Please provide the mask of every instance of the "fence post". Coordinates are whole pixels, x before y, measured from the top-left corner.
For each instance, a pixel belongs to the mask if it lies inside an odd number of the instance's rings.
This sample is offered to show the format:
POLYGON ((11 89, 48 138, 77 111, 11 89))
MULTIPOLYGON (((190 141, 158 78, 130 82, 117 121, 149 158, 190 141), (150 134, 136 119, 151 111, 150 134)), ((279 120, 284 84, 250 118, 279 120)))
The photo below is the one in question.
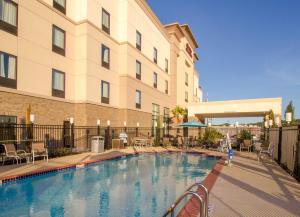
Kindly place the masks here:
POLYGON ((281 164, 281 160, 282 148, 282 136, 283 130, 282 126, 280 127, 279 128, 279 133, 278 148, 278 163, 281 164))
POLYGON ((71 149, 75 148, 74 147, 74 123, 71 123, 71 149))
POLYGON ((98 125, 97 128, 97 135, 100 136, 100 125, 98 125))
POLYGON ((298 140, 296 148, 296 156, 294 170, 294 174, 299 182, 300 180, 300 125, 298 125, 298 140))

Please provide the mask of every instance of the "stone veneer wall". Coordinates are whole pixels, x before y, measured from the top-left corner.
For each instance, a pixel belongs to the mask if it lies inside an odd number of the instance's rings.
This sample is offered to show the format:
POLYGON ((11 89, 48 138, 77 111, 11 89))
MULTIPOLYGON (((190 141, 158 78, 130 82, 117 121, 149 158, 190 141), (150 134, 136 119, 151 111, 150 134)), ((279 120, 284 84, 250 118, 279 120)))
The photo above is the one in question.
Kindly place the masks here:
POLYGON ((91 104, 89 103, 71 103, 38 97, 30 96, 7 92, 0 91, 0 115, 10 115, 18 117, 18 123, 22 123, 22 120, 25 120, 26 111, 29 105, 31 105, 32 112, 35 116, 35 124, 56 125, 61 125, 64 121, 71 117, 74 117, 74 121, 77 126, 96 126, 97 119, 101 119, 101 126, 107 126, 107 120, 110 120, 112 127, 122 127, 125 120, 128 127, 136 127, 138 121, 141 127, 151 127, 152 114, 134 110, 116 108, 91 104))

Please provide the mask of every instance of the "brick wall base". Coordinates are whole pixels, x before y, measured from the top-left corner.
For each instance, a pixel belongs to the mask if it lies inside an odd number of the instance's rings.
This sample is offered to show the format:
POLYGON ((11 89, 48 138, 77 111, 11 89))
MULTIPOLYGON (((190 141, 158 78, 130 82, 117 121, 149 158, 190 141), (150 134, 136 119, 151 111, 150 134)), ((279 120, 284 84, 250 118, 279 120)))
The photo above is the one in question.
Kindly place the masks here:
POLYGON ((0 91, 0 115, 6 115, 17 116, 18 123, 25 123, 26 110, 31 104, 31 110, 35 117, 35 124, 55 125, 59 125, 63 124, 63 121, 73 117, 74 121, 77 126, 96 126, 97 120, 101 119, 101 126, 106 126, 109 119, 112 127, 123 127, 124 121, 126 121, 128 127, 136 127, 138 122, 141 127, 151 127, 152 114, 140 111, 110 107, 86 103, 72 103, 38 97, 24 95, 0 91))

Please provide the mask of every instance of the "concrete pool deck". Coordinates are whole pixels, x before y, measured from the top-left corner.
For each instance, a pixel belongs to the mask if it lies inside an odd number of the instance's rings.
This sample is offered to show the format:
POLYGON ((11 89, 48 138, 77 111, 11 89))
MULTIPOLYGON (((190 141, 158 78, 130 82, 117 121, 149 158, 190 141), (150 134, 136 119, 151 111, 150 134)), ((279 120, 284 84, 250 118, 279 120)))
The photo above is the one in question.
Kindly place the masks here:
MULTIPOLYGON (((232 167, 220 167, 220 173, 216 175, 218 177, 212 187, 210 194, 210 203, 213 207, 212 212, 210 216, 217 217, 223 217, 247 216, 251 217, 272 216, 285 217, 300 216, 300 184, 276 164, 268 161, 264 163, 258 163, 254 155, 250 153, 239 153, 234 158, 232 167)), ((38 161, 34 164, 24 164, 18 165, 0 166, 0 180, 19 176, 23 174, 28 174, 52 170, 72 166, 80 165, 83 163, 87 163, 109 159, 119 156, 130 154, 146 152, 153 152, 176 151, 176 148, 166 148, 158 147, 140 148, 136 149, 131 147, 123 150, 113 150, 100 154, 86 153, 58 158, 50 159, 48 164, 43 161, 38 161)), ((220 155, 220 153, 197 149, 192 149, 192 151, 197 151, 212 154, 220 155)), ((195 216, 189 209, 183 216, 195 216)))

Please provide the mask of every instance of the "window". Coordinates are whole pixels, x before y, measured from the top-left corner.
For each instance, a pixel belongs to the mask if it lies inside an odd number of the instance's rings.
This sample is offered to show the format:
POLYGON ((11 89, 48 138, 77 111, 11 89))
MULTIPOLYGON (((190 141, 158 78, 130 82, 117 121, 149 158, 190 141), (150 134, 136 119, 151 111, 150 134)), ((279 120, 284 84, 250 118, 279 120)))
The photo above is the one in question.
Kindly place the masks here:
POLYGON ((153 53, 153 60, 157 65, 157 60, 158 52, 156 48, 154 46, 153 53))
POLYGON ((10 88, 17 88, 17 78, 16 80, 17 74, 17 57, 14 56, 3 52, 0 52, 0 86, 2 86, 10 88))
POLYGON ((142 36, 140 32, 138 31, 136 31, 136 48, 141 51, 142 41, 142 36))
POLYGON ((52 96, 56 97, 65 98, 65 73, 54 69, 52 71, 52 96))
POLYGON ((166 79, 165 84, 165 93, 168 94, 168 81, 166 79))
POLYGON ((66 0, 53 0, 53 7, 55 8, 64 14, 66 14, 66 0))
POLYGON ((52 33, 52 51, 64 56, 65 56, 65 31, 58 27, 54 25, 53 24, 52 33))
POLYGON ((152 136, 156 137, 157 136, 159 135, 159 131, 160 119, 159 121, 160 113, 160 106, 156 104, 152 104, 152 136))
POLYGON ((157 79, 158 81, 157 77, 157 73, 155 71, 153 74, 153 84, 154 88, 157 88, 157 79))
POLYGON ((110 34, 110 14, 104 9, 102 9, 102 30, 108 34, 110 34))
POLYGON ((164 109, 163 122, 164 124, 163 129, 164 135, 168 135, 169 133, 169 129, 170 119, 169 115, 170 117, 169 113, 170 115, 170 109, 165 107, 164 109))
POLYGON ((169 73, 168 72, 169 66, 168 59, 165 59, 165 72, 169 73))
POLYGON ((138 61, 136 61, 136 78, 140 80, 141 80, 141 63, 138 61))
POLYGON ((141 109, 141 91, 137 90, 136 91, 136 97, 135 101, 136 103, 136 107, 137 109, 141 109))
MULTIPOLYGON (((0 116, 0 124, 16 124, 17 122, 17 116, 1 115, 0 116)), ((12 134, 10 135, 14 135, 15 134, 14 130, 16 129, 12 128, 12 134)), ((3 132, 2 130, 2 135, 1 135, 3 138, 4 134, 3 136, 3 132)), ((2 141, 4 139, 0 137, 2 141)), ((8 130, 10 130, 9 128, 8 130)))
POLYGON ((109 82, 103 81, 101 81, 101 102, 107 104, 109 104, 110 86, 109 82))
POLYGON ((102 43, 102 66, 108 69, 110 68, 110 49, 104 45, 102 43))
POLYGON ((186 71, 185 76, 185 85, 188 86, 188 73, 186 71))
POLYGON ((189 92, 185 91, 185 102, 188 102, 188 93, 189 92))
POLYGON ((0 0, 0 29, 1 29, 12 34, 17 35, 17 31, 18 15, 18 5, 14 2, 10 0, 0 0))

